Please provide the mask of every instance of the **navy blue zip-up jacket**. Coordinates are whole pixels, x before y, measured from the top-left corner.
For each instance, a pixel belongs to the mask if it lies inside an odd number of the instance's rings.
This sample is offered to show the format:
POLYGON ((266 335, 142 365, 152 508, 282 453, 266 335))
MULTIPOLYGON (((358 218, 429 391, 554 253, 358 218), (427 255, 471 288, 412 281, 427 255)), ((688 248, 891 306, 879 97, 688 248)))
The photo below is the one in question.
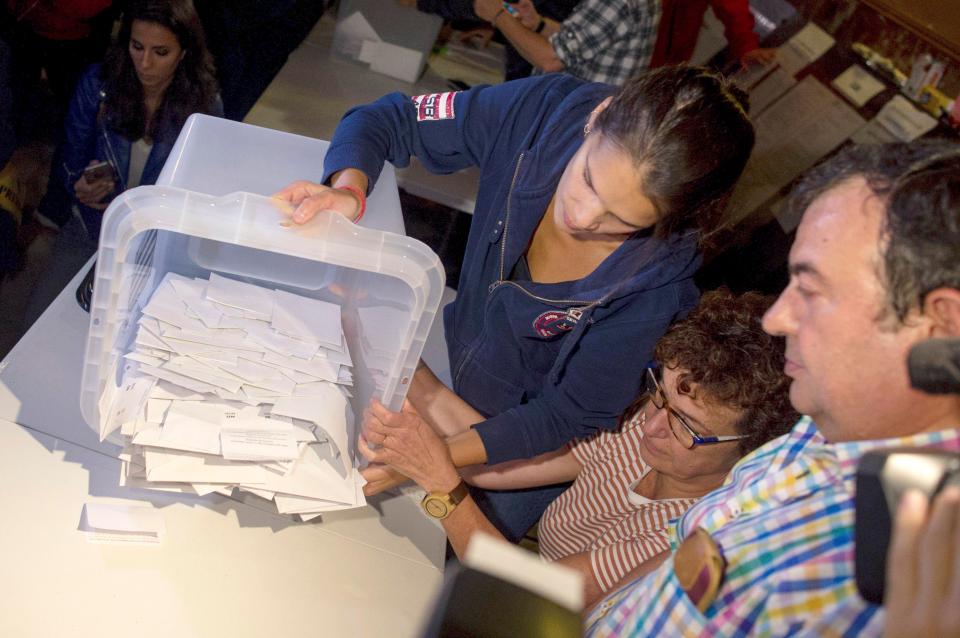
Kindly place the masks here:
POLYGON ((653 346, 671 322, 695 306, 699 294, 691 278, 699 265, 696 237, 692 233, 659 241, 642 232, 632 235, 589 275, 577 281, 550 284, 509 280, 511 272, 525 251, 566 166, 583 141, 583 128, 593 108, 616 89, 559 74, 542 76, 456 93, 412 98, 396 93, 348 112, 337 129, 324 163, 324 181, 340 169, 357 168, 369 176, 371 189, 386 159, 401 168, 415 155, 432 172, 449 173, 475 164, 481 168, 479 190, 455 302, 445 309, 445 327, 455 392, 487 418, 476 426, 491 464, 552 451, 573 439, 615 427, 620 414, 637 395, 653 346))

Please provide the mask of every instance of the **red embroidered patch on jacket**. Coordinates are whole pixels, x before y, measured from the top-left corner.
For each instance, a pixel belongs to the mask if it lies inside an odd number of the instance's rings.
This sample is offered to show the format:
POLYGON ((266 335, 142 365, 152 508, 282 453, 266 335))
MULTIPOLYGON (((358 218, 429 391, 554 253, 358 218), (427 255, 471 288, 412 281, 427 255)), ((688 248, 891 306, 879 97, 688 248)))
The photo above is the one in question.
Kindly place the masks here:
POLYGON ((412 97, 413 103, 417 110, 417 121, 435 121, 449 119, 454 119, 455 115, 454 110, 454 98, 457 92, 446 92, 425 95, 421 95, 412 97))
POLYGON ((533 322, 533 328, 541 337, 548 338, 573 329, 574 323, 569 320, 568 313, 560 310, 549 310, 538 315, 533 322))

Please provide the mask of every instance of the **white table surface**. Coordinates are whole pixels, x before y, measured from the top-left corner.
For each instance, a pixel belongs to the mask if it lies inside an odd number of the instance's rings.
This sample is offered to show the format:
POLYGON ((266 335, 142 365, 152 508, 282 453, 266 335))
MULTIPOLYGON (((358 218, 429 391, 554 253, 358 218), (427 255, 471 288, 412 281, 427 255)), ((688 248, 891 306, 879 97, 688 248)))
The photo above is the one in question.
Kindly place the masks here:
MULTIPOLYGON (((410 95, 449 91, 446 80, 428 67, 418 82, 410 83, 371 71, 366 65, 332 54, 331 49, 335 20, 331 12, 327 12, 300 46, 291 54, 283 67, 249 112, 244 121, 248 123, 330 141, 343 114, 352 107, 370 102, 397 90, 410 95)), ((414 159, 409 167, 397 170, 397 179, 400 186, 411 193, 469 213, 473 213, 480 170, 471 168, 447 176, 437 176, 429 173, 414 159)))
POLYGON ((0 420, 0 505, 3 509, 0 546, 4 577, 0 580, 0 635, 19 638, 65 636, 211 637, 320 636, 414 636, 419 633, 442 577, 435 567, 326 531, 323 526, 290 524, 286 519, 220 496, 198 498, 117 487, 118 459, 0 420), (84 503, 152 504, 161 511, 167 529, 160 545, 90 543, 77 528, 84 503))

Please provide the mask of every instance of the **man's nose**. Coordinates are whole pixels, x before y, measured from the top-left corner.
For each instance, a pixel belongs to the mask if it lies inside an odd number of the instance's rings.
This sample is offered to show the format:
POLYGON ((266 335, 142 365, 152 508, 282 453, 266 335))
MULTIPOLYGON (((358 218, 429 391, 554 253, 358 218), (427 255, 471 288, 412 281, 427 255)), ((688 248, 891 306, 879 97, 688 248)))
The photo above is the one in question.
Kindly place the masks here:
POLYGON ((762 328, 769 334, 776 336, 785 336, 794 332, 795 322, 789 297, 791 293, 790 289, 784 290, 773 305, 767 310, 762 319, 762 328))

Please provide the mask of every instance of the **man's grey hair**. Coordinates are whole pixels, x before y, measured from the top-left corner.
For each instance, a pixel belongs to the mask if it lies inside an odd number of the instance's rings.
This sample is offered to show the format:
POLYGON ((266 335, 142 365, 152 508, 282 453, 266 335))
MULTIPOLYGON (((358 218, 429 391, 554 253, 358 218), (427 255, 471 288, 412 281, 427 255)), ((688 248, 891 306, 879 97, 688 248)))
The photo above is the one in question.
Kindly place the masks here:
POLYGON ((960 143, 941 141, 923 142, 852 146, 845 148, 807 173, 792 191, 787 203, 789 212, 802 214, 819 196, 851 179, 862 178, 874 194, 885 202, 885 214, 882 230, 882 280, 886 290, 888 308, 901 324, 912 310, 920 307, 927 293, 941 287, 960 289, 960 143))

